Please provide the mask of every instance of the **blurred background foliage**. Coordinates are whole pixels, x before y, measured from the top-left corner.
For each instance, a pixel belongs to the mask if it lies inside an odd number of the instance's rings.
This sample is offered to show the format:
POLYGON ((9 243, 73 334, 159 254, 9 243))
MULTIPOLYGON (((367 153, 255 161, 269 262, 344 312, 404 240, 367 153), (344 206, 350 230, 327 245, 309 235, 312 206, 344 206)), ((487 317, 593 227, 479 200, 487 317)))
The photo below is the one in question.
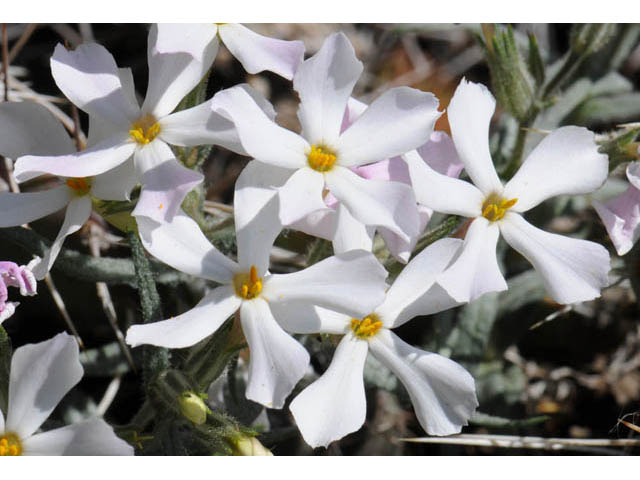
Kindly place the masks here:
MULTIPOLYGON (((616 256, 605 230, 590 205, 593 199, 606 200, 626 189, 623 164, 636 158, 637 125, 620 126, 640 119, 640 25, 520 24, 509 25, 259 24, 249 27, 272 37, 304 40, 308 56, 315 53, 329 34, 340 29, 349 37, 365 69, 353 95, 368 102, 390 87, 406 85, 435 93, 444 110, 462 77, 489 85, 499 103, 492 125, 491 145, 494 161, 503 178, 509 178, 546 131, 565 125, 583 125, 595 131, 603 150, 610 154, 611 177, 602 189, 590 196, 560 197, 538 206, 529 214, 540 228, 600 242, 612 252, 612 283, 598 300, 568 307, 553 303, 527 261, 501 241, 497 253, 510 290, 486 295, 471 304, 407 323, 397 331, 409 343, 453 358, 466 366, 476 379, 480 408, 465 432, 573 438, 632 438, 637 433, 618 423, 619 417, 640 425, 640 326, 637 301, 640 264, 637 248, 621 259, 616 256)), ((75 421, 95 412, 104 413, 123 436, 137 445, 139 454, 181 454, 238 453, 241 438, 254 435, 276 454, 386 455, 415 454, 514 454, 524 450, 483 447, 409 444, 397 439, 425 435, 415 418, 406 391, 390 372, 369 356, 365 370, 368 410, 365 427, 324 449, 312 451, 301 438, 286 408, 263 413, 260 407, 244 399, 247 351, 232 319, 215 335, 190 349, 178 350, 163 358, 158 375, 141 382, 147 352, 123 350, 116 334, 149 315, 176 315, 194 306, 208 286, 163 266, 132 254, 126 235, 94 214, 84 228, 65 242, 65 252, 50 274, 83 343, 84 379, 59 407, 49 423, 75 421), (202 426, 186 419, 176 402, 166 402, 186 390, 209 394, 210 415, 202 426), (92 282, 91 255, 119 259, 103 287, 92 282), (139 282, 141 267, 151 276, 155 297, 139 282), (107 287, 114 309, 104 300, 107 287)), ((100 42, 113 54, 119 65, 131 67, 141 98, 147 82, 146 40, 149 26, 138 24, 7 24, 10 70, 10 99, 34 100, 57 107, 59 118, 73 119, 70 104, 61 96, 50 74, 49 59, 56 43, 100 42)), ((206 185, 190 194, 184 206, 218 247, 232 256, 235 250, 231 209, 234 181, 249 160, 218 147, 175 152, 184 163, 205 173, 206 185)), ((290 83, 270 73, 249 76, 222 46, 209 79, 182 103, 184 107, 240 82, 248 82, 273 101, 281 125, 299 132, 296 114, 298 99, 290 83)), ((24 301, 14 316, 3 324, 14 347, 46 339, 68 326, 48 287, 41 283, 38 296, 24 301)), ((330 243, 286 230, 276 242, 272 271, 290 271, 332 254, 330 243)), ((296 389, 295 394, 327 368, 337 341, 331 336, 310 335, 299 338, 311 352, 312 370, 296 389)), ((10 228, 0 232, 3 259, 26 263, 41 241, 10 228)), ((434 215, 421 246, 463 227, 457 219, 434 215)), ((34 230, 47 239, 54 237, 62 216, 52 216, 32 224, 34 230)), ((6 374, 7 342, 0 337, 0 394, 6 374)), ((381 246, 375 251, 393 274, 401 268, 381 246)), ((436 129, 449 131, 446 114, 437 122, 436 129)), ((80 111, 79 123, 86 134, 88 118, 80 111)), ((638 453, 630 449, 604 453, 638 453)))

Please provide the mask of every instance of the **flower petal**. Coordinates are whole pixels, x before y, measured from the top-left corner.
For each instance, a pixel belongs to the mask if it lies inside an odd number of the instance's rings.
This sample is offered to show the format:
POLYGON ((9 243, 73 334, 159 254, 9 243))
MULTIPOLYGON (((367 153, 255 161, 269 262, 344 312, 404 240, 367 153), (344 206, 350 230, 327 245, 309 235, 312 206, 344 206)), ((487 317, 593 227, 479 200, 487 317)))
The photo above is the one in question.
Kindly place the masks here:
POLYGON ((352 251, 330 257, 303 270, 288 274, 275 274, 265 278, 262 295, 271 302, 305 301, 309 303, 361 318, 372 312, 374 308, 384 300, 386 271, 371 253, 359 250, 352 251))
POLYGON ((324 174, 327 187, 346 207, 354 218, 366 225, 371 225, 384 227, 392 231, 407 241, 418 234, 419 220, 415 197, 411 188, 407 185, 396 182, 389 182, 364 179, 348 169, 341 167, 336 167, 324 174))
POLYGON ((529 155, 513 178, 505 186, 503 196, 508 199, 517 198, 517 203, 511 208, 515 212, 523 212, 529 210, 548 198, 562 194, 580 194, 589 193, 599 188, 608 177, 608 155, 598 153, 598 146, 595 142, 593 133, 583 127, 567 126, 558 129, 547 135, 529 155))
POLYGON ((41 426, 68 391, 79 382, 83 374, 83 370, 79 360, 79 350, 75 338, 65 333, 61 333, 42 343, 25 345, 15 350, 11 362, 8 409, 6 420, 6 429, 15 433, 22 439, 29 437, 41 426))
POLYGON ((306 233, 306 234, 332 241, 334 238, 336 227, 336 222, 337 212, 332 208, 324 210, 318 210, 295 222, 289 225, 288 228, 306 233))
POLYGON ((303 376, 309 364, 309 355, 304 347, 282 329, 274 319, 267 303, 261 297, 254 300, 242 302, 240 314, 243 331, 250 349, 249 377, 246 392, 247 398, 270 408, 282 408, 287 397, 298 382, 303 376))
POLYGON ((626 169, 626 175, 630 183, 638 189, 640 189, 640 161, 636 161, 629 164, 626 169))
POLYGON ((139 116, 139 108, 125 96, 114 57, 102 46, 94 43, 80 44, 75 50, 67 50, 63 45, 58 44, 51 59, 51 71, 58 87, 73 104, 90 115, 102 117, 116 125, 121 125, 123 130, 127 130, 130 124, 139 116))
POLYGON ((278 188, 279 204, 279 218, 283 225, 288 225, 297 221, 315 211, 328 209, 323 200, 323 192, 325 184, 325 180, 323 174, 307 167, 304 167, 297 170, 291 175, 283 186, 278 188))
POLYGON ((252 157, 265 163, 286 168, 300 168, 307 165, 307 151, 310 151, 310 146, 304 138, 276 124, 250 94, 244 88, 236 86, 217 93, 212 108, 217 112, 225 116, 234 123, 243 148, 252 157))
POLYGON ((203 174, 185 167, 177 161, 168 145, 161 141, 152 143, 136 150, 136 164, 154 165, 141 175, 142 188, 138 202, 131 214, 133 216, 146 216, 160 223, 171 221, 179 209, 187 193, 204 180, 203 174), (150 156, 154 158, 143 160, 144 156, 150 156))
POLYGON ((436 121, 441 114, 438 110, 438 100, 433 94, 407 87, 398 87, 387 91, 373 102, 355 122, 340 136, 337 146, 338 163, 343 166, 359 166, 380 161, 403 154, 424 144, 429 139, 436 121))
POLYGON ((92 209, 92 205, 91 198, 87 195, 81 197, 77 197, 71 200, 68 205, 66 211, 64 221, 56 238, 42 260, 31 270, 36 279, 41 280, 46 276, 56 259, 62 247, 62 245, 66 237, 79 230, 90 216, 92 209))
POLYGON ((301 101, 298 112, 298 117, 302 126, 302 135, 312 143, 324 144, 329 147, 333 147, 339 136, 342 122, 348 100, 355 85, 363 70, 363 64, 357 59, 353 48, 347 37, 341 32, 337 32, 327 38, 318 52, 300 65, 293 80, 294 88, 298 93, 301 101))
POLYGON ((114 433, 113 428, 102 419, 94 418, 74 424, 34 435, 23 442, 23 455, 36 455, 57 456, 61 455, 86 456, 131 456, 135 454, 132 447, 114 433))
POLYGON ((443 238, 433 243, 417 255, 402 271, 388 291, 384 303, 376 308, 376 312, 380 317, 387 328, 394 328, 419 315, 428 315, 457 306, 458 303, 433 285, 439 275, 445 270, 462 247, 462 240, 449 238, 443 238))
POLYGON ((373 245, 373 239, 375 232, 375 228, 366 226, 354 218, 343 204, 339 203, 337 207, 337 214, 334 219, 336 223, 334 236, 332 240, 334 252, 337 254, 359 249, 368 251, 372 251, 373 245))
POLYGON ((447 109, 448 118, 454 143, 460 159, 464 165, 467 173, 477 187, 486 195, 502 191, 502 184, 495 170, 489 149, 489 128, 491 119, 495 110, 495 99, 487 88, 483 85, 470 82, 463 78, 456 90, 447 109))
POLYGON ((491 223, 482 216, 473 220, 466 234, 462 251, 452 265, 439 277, 437 281, 453 299, 459 302, 469 302, 488 292, 502 291, 507 289, 507 284, 498 266, 496 254, 496 246, 500 233, 500 229, 496 223, 491 223))
POLYGON ((600 296, 600 290, 608 285, 608 273, 611 268, 609 254, 605 248, 596 243, 545 232, 528 223, 520 214, 508 212, 505 216, 500 229, 506 241, 516 250, 529 260, 542 278, 546 288, 556 302, 567 304, 591 300, 600 296))
POLYGON ((129 328, 126 335, 126 342, 133 347, 146 344, 169 348, 183 348, 191 346, 211 335, 235 312, 240 308, 241 299, 235 295, 232 285, 224 285, 213 290, 206 294, 195 307, 180 315, 162 321, 141 325, 134 325, 129 328))
POLYGON ((230 284, 237 270, 238 266, 214 247, 204 235, 195 221, 181 211, 176 214, 171 222, 160 224, 146 217, 138 217, 137 221, 141 240, 146 250, 157 258, 178 270, 195 276, 212 280, 219 283, 230 284))
MULTIPOLYGON (((192 108, 174 113, 160 120, 161 129, 160 138, 173 145, 186 146, 191 146, 207 144, 215 144, 242 155, 248 155, 242 146, 234 124, 224 110, 218 110, 218 93, 212 99, 192 108)), ((260 92, 246 84, 241 84, 237 86, 245 90, 271 120, 275 119, 276 113, 272 106, 260 92)))
POLYGON ((629 252, 640 236, 640 190, 631 184, 628 189, 622 194, 604 204, 594 201, 593 206, 600 217, 614 245, 619 256, 624 255, 629 252))
POLYGON ((345 334, 348 330, 352 316, 315 306, 303 301, 292 301, 290 302, 270 302, 270 307, 274 317, 280 326, 288 332, 298 334, 313 334, 317 333, 336 334, 345 334))
POLYGON ((266 37, 258 34, 239 24, 228 23, 217 27, 221 39, 234 57, 238 59, 248 73, 255 74, 266 70, 271 71, 289 80, 293 77, 304 58, 305 47, 303 41, 288 41, 266 37))
POLYGON ((393 181, 410 184, 411 181, 407 164, 399 157, 392 157, 394 158, 384 160, 360 167, 354 168, 354 170, 357 174, 366 179, 375 180, 393 181))
POLYGON ((368 350, 368 343, 348 334, 339 343, 330 366, 320 378, 303 390, 291 403, 290 410, 305 441, 314 448, 322 446, 326 447, 331 443, 359 429, 364 423, 366 416, 366 401, 363 376, 364 366, 368 350))
POLYGON ((241 270, 248 271, 252 265, 256 266, 259 276, 263 275, 269 269, 269 258, 271 249, 276 238, 282 229, 282 225, 278 219, 279 201, 276 188, 282 186, 291 174, 291 170, 276 167, 257 161, 251 161, 242 171, 235 184, 234 201, 234 213, 238 259, 241 270))
POLYGON ((414 192, 418 203, 439 212, 470 217, 480 216, 482 212, 482 206, 484 199, 482 192, 471 183, 439 173, 431 168, 415 150, 402 156, 408 166, 414 192))
POLYGON ((199 62, 203 61, 207 46, 213 41, 217 41, 216 38, 218 30, 217 25, 210 23, 195 24, 173 23, 159 23, 156 27, 157 31, 154 38, 154 47, 155 51, 162 54, 187 53, 199 62))
MULTIPOLYGON (((172 112, 179 103, 202 79, 208 71, 216 56, 218 48, 218 41, 214 39, 213 41, 208 40, 209 36, 205 30, 204 35, 192 36, 194 43, 192 47, 203 52, 198 60, 188 53, 179 51, 175 53, 161 53, 156 47, 159 34, 159 27, 155 23, 149 31, 147 56, 149 68, 149 80, 146 96, 142 107, 142 111, 153 115, 156 119, 160 119, 172 112)), ((195 33, 202 33, 203 29, 194 29, 195 33)))
POLYGON ((394 258, 403 263, 407 263, 411 257, 413 251, 415 247, 420 234, 424 231, 432 215, 433 211, 421 205, 418 205, 419 226, 417 235, 408 241, 405 240, 393 232, 383 227, 378 227, 377 230, 380 235, 383 239, 388 250, 394 258))
POLYGON ((350 96, 347 102, 347 107, 344 113, 341 129, 341 133, 351 126, 364 112, 368 108, 367 104, 350 96))
POLYGON ((16 103, 11 101, 0 104, 0 155, 14 159, 26 155, 61 155, 74 152, 75 148, 73 141, 67 133, 63 125, 42 105, 28 101, 16 103))
POLYGON ((136 170, 134 161, 129 160, 124 162, 112 169, 98 175, 94 177, 91 188, 91 194, 95 197, 103 200, 126 201, 130 201, 130 194, 133 189, 139 182, 138 172, 136 170))
POLYGON ((15 226, 19 226, 33 221, 51 214, 65 207, 72 200, 72 195, 69 188, 65 184, 43 191, 23 193, 0 192, 0 228, 15 226))
POLYGON ((377 359, 395 373, 406 388, 413 404, 417 418, 424 429, 430 435, 448 435, 460 432, 462 427, 467 424, 478 405, 473 377, 459 364, 445 357, 433 353, 422 351, 407 344, 389 330, 383 329, 370 342, 371 351, 377 359))
POLYGON ((97 175, 116 167, 129 159, 136 149, 136 144, 130 141, 127 133, 120 133, 101 142, 92 147, 77 153, 57 156, 35 156, 29 155, 18 158, 15 164, 14 175, 18 182, 26 181, 46 173, 66 177, 85 177, 97 175))
POLYGON ((434 131, 431 135, 428 142, 417 149, 418 153, 427 164, 434 170, 440 174, 455 178, 459 176, 464 167, 458 156, 452 139, 443 131, 434 131))

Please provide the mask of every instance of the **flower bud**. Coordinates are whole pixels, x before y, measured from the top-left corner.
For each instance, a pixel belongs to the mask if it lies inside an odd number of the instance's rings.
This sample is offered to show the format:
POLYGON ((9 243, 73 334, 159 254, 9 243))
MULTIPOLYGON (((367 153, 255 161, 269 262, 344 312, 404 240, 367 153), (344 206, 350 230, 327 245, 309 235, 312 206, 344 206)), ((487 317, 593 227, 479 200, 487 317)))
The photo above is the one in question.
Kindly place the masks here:
POLYGON ((601 49, 609 40, 615 32, 616 28, 615 24, 574 24, 570 34, 570 45, 571 49, 575 54, 582 55, 588 55, 601 49))
POLYGON ((257 438, 243 435, 234 442, 233 449, 234 456, 273 456, 272 452, 261 444, 257 438))
POLYGON ((205 403, 202 397, 193 391, 186 391, 179 397, 178 401, 181 412, 185 418, 198 425, 205 423, 210 410, 205 403))
POLYGON ((486 54, 492 81, 492 87, 499 104, 520 122, 528 119, 534 106, 534 93, 533 80, 516 45, 514 34, 511 28, 506 31, 498 31, 494 28, 483 28, 485 39, 486 54))

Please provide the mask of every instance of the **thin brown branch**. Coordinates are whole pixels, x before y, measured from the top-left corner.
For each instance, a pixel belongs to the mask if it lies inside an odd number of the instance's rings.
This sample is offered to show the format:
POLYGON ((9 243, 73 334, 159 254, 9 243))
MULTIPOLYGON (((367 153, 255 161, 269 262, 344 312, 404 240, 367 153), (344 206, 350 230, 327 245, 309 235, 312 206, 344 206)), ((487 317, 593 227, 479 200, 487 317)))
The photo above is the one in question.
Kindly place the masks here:
MULTIPOLYGON (((127 345, 123 334, 118 325, 117 317, 114 305, 107 285, 103 282, 96 282, 96 286, 97 294, 100 299, 106 317, 115 335, 119 345, 131 368, 134 372, 136 371, 134 361, 127 345)), ((100 257, 100 227, 90 220, 89 229, 89 245, 91 253, 94 257, 100 257)))
POLYGON ((17 56, 21 50, 28 41, 39 25, 36 23, 29 23, 26 27, 19 38, 13 46, 9 52, 8 58, 10 64, 17 56))
POLYGON ((46 284, 49 289, 53 299, 65 322, 72 333, 81 349, 84 349, 84 344, 67 310, 63 299, 54 284, 50 274, 47 274, 44 279, 46 284))
POLYGON ((4 82, 4 102, 9 101, 9 77, 8 73, 9 67, 8 41, 7 34, 7 27, 6 23, 2 23, 2 67, 4 82))

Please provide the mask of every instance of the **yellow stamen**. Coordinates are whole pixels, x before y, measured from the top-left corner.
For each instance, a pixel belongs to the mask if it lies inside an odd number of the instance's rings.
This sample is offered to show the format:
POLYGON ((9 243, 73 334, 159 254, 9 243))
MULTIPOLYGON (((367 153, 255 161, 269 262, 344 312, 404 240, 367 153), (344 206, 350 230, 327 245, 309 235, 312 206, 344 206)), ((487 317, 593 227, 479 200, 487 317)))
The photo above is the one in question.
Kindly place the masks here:
POLYGON ((22 455, 23 448, 21 443, 19 439, 14 433, 8 433, 0 436, 0 456, 18 456, 22 455))
POLYGON ((146 145, 155 139, 160 132, 160 125, 152 114, 146 114, 134 122, 131 126, 129 132, 134 141, 141 145, 146 145))
POLYGON ((361 320, 358 320, 354 318, 351 319, 351 328, 355 336, 356 336, 362 339, 367 339, 373 337, 380 329, 383 325, 382 320, 381 322, 376 314, 371 314, 361 320))
POLYGON ((487 197, 482 206, 482 216, 491 222, 499 221, 504 217, 508 210, 516 204, 518 200, 517 198, 507 200, 494 192, 487 197))
POLYGON ((329 149, 327 147, 312 145, 310 153, 307 155, 309 167, 319 172, 326 172, 332 169, 337 159, 336 155, 329 149))
POLYGON ((252 265, 249 273, 240 273, 235 276, 233 280, 236 293, 238 297, 249 300, 257 297, 262 292, 262 278, 258 277, 257 269, 252 265))
POLYGON ((72 190, 75 195, 79 196, 83 196, 87 195, 90 191, 92 182, 92 178, 89 177, 85 178, 68 178, 65 182, 68 187, 72 190))

